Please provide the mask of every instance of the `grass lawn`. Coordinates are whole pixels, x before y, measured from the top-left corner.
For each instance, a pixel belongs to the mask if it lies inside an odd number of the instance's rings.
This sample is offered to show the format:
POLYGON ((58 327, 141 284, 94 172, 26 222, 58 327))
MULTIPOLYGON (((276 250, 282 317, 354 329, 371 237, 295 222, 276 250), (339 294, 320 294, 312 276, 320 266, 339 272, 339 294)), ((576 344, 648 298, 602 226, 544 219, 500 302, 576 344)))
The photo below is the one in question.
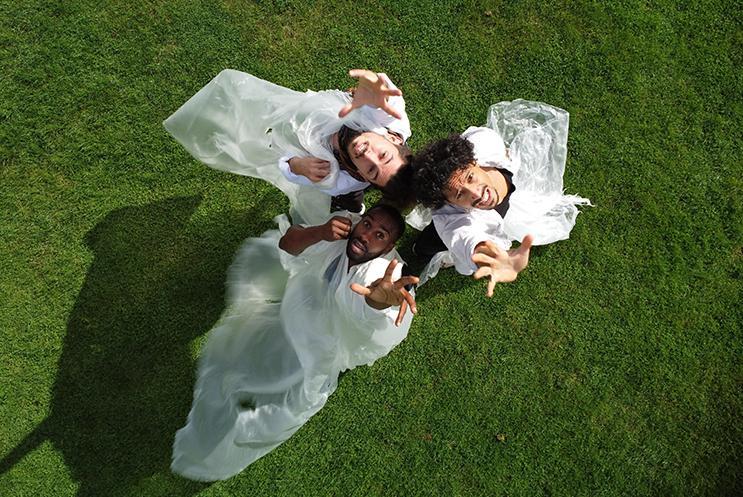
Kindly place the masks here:
POLYGON ((235 495, 712 496, 743 495, 742 280, 743 270, 742 61, 741 4, 731 1, 364 1, 0 0, 0 496, 224 496, 235 495), (412 147, 484 122, 489 104, 516 98, 546 101, 572 114, 565 190, 590 198, 596 207, 584 209, 569 240, 533 250, 530 268, 513 284, 498 286, 492 300, 484 298, 484 285, 447 269, 418 293, 419 313, 406 340, 387 357, 344 375, 326 407, 286 443, 231 480, 208 485, 181 479, 168 472, 172 437, 188 415, 199 348, 223 309, 225 272, 240 241, 272 227, 272 217, 287 210, 286 198, 266 183, 212 170, 192 159, 163 129, 161 122, 223 68, 239 69, 296 90, 349 87, 348 68, 363 67, 386 71, 404 91, 413 130, 412 147))

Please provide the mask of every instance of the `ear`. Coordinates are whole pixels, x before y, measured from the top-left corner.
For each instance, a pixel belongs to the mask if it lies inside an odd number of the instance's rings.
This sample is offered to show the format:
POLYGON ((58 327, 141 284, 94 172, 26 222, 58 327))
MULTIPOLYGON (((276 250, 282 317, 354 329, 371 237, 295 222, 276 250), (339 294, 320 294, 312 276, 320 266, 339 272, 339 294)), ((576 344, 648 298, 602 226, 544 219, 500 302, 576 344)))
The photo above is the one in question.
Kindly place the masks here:
POLYGON ((400 146, 404 144, 402 137, 395 133, 387 131, 385 138, 392 143, 398 146, 400 146))

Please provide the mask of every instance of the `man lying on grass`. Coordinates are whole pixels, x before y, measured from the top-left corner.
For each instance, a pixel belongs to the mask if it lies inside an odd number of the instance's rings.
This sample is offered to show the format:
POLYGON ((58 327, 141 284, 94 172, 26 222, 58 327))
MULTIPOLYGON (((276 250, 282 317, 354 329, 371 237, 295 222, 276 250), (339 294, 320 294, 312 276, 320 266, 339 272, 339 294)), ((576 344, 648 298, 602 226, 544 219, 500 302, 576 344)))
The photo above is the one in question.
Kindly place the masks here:
POLYGON ((318 223, 325 220, 329 212, 336 210, 362 211, 363 191, 372 184, 395 199, 408 190, 401 187, 407 183, 410 152, 405 142, 411 133, 402 93, 385 74, 364 70, 353 70, 348 73, 358 80, 358 87, 348 92, 336 90, 300 92, 285 88, 243 72, 225 69, 192 97, 164 122, 165 129, 196 158, 213 168, 262 179, 282 190, 289 198, 294 222, 318 223))
POLYGON ((333 196, 330 211, 340 210, 361 211, 364 191, 371 183, 391 198, 398 198, 408 191, 406 183, 409 176, 408 165, 412 154, 406 144, 411 133, 402 93, 384 73, 356 69, 349 71, 349 75, 358 80, 358 86, 348 91, 351 99, 338 113, 338 118, 344 118, 354 111, 353 120, 346 123, 324 143, 326 151, 330 149, 339 166, 337 172, 332 161, 313 156, 285 156, 280 159, 279 166, 285 177, 293 183, 314 186, 333 196))
MULTIPOLYGON (((579 205, 590 203, 587 199, 562 193, 562 180, 567 152, 568 113, 563 110, 542 103, 518 100, 511 102, 502 102, 491 107, 487 127, 470 127, 461 136, 455 135, 433 143, 416 155, 413 160, 415 193, 418 201, 434 210, 432 216, 435 234, 428 227, 414 246, 414 252, 432 255, 439 250, 447 251, 458 272, 479 278, 489 277, 487 296, 492 297, 495 282, 512 282, 527 265, 532 244, 541 245, 567 238, 575 223, 579 205), (513 241, 522 241, 518 248, 509 250, 513 241), (504 138, 509 141, 508 149, 504 138)), ((442 264, 443 258, 432 259, 432 264, 442 264)))
POLYGON ((192 407, 186 426, 176 433, 171 470, 190 479, 209 481, 229 478, 285 441, 322 407, 335 389, 340 371, 371 363, 387 354, 406 337, 416 308, 414 298, 403 286, 417 283, 417 277, 400 276, 401 266, 394 246, 404 229, 404 221, 396 210, 388 206, 374 206, 364 216, 334 217, 321 226, 291 226, 281 238, 276 230, 246 241, 230 268, 226 311, 210 334, 200 360, 192 407))

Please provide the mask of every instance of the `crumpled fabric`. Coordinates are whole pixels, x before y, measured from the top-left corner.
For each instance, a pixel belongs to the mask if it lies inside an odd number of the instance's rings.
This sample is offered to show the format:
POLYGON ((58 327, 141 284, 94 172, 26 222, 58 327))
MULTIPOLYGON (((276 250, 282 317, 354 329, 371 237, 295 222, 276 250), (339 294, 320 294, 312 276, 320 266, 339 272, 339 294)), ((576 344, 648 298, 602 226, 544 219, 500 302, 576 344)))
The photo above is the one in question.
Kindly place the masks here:
MULTIPOLYGON (((366 305, 365 299, 348 288, 354 282, 367 286, 382 275, 392 257, 402 260, 396 251, 348 270, 344 241, 315 243, 296 258, 278 249, 278 240, 289 224, 285 216, 279 216, 280 231, 271 229, 260 237, 245 240, 229 270, 226 311, 210 333, 200 358, 193 402, 186 425, 176 433, 171 470, 193 480, 211 481, 229 478, 285 441, 322 408, 337 386, 339 372, 362 365, 370 365, 387 354, 406 337, 412 321, 412 314, 408 313, 400 327, 393 326, 399 308, 395 307, 380 311, 366 305)), ((395 277, 399 277, 402 265, 397 265, 395 277)))
POLYGON ((281 156, 313 156, 330 162, 330 173, 317 186, 328 187, 337 181, 340 168, 329 143, 330 137, 344 125, 360 130, 375 130, 380 127, 372 118, 372 113, 354 111, 342 119, 337 116, 340 109, 350 101, 347 93, 337 90, 298 92, 272 83, 240 71, 226 69, 221 72, 163 122, 164 127, 193 157, 213 168, 265 180, 280 189, 289 198, 291 215, 294 223, 320 224, 330 211, 330 197, 316 187, 293 184, 285 178, 278 167, 281 156))
MULTIPOLYGON (((568 238, 575 224, 579 205, 591 205, 588 199, 564 193, 563 180, 567 156, 567 142, 569 122, 569 114, 564 110, 544 103, 518 99, 513 101, 504 101, 491 106, 488 112, 487 127, 495 131, 504 141, 509 151, 512 179, 516 189, 510 198, 509 210, 504 219, 495 211, 470 211, 482 225, 492 226, 506 246, 515 241, 519 242, 528 234, 534 235, 534 245, 543 245, 568 238)), ((435 276, 441 268, 454 264, 464 267, 468 261, 459 261, 456 254, 445 252, 434 257, 420 274, 421 284, 435 276)), ((414 209, 408 216, 407 223, 421 225, 437 214, 422 207, 414 209)), ((451 211, 451 215, 469 215, 464 210, 448 206, 438 211, 451 211)))

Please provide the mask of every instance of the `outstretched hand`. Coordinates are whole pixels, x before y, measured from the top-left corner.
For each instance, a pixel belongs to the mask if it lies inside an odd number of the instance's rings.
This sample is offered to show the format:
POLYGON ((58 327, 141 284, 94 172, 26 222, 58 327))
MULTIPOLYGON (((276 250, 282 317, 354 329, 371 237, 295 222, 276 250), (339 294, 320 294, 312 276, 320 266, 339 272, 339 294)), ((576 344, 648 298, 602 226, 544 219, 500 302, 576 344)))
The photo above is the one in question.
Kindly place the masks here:
POLYGON ((475 279, 489 277, 487 289, 487 296, 492 298, 495 282, 510 282, 515 280, 519 272, 523 270, 528 264, 529 256, 533 240, 532 235, 526 235, 518 248, 506 251, 499 247, 493 241, 488 241, 478 244, 472 257, 473 262, 478 265, 478 270, 473 275, 475 279))
POLYGON ((379 309, 385 309, 390 306, 399 305, 400 307, 395 323, 396 327, 401 324, 408 307, 413 314, 417 314, 417 308, 414 298, 404 287, 411 284, 417 284, 420 278, 413 276, 403 276, 395 282, 392 278, 394 270, 398 263, 397 259, 393 259, 389 264, 385 272, 384 277, 377 280, 372 283, 367 287, 354 283, 350 286, 351 290, 360 295, 365 296, 367 303, 372 307, 379 309))
POLYGON ((348 238, 352 225, 351 219, 340 216, 335 216, 325 223, 326 224, 321 225, 322 229, 322 239, 326 241, 335 241, 348 238))
POLYGON ((357 69, 349 70, 349 75, 354 78, 358 79, 358 87, 354 90, 352 102, 341 109, 338 115, 340 118, 344 117, 354 109, 367 105, 377 108, 380 108, 396 119, 402 119, 401 114, 390 105, 388 101, 388 97, 393 96, 401 96, 402 92, 398 89, 391 89, 387 85, 377 74, 369 70, 357 69))

